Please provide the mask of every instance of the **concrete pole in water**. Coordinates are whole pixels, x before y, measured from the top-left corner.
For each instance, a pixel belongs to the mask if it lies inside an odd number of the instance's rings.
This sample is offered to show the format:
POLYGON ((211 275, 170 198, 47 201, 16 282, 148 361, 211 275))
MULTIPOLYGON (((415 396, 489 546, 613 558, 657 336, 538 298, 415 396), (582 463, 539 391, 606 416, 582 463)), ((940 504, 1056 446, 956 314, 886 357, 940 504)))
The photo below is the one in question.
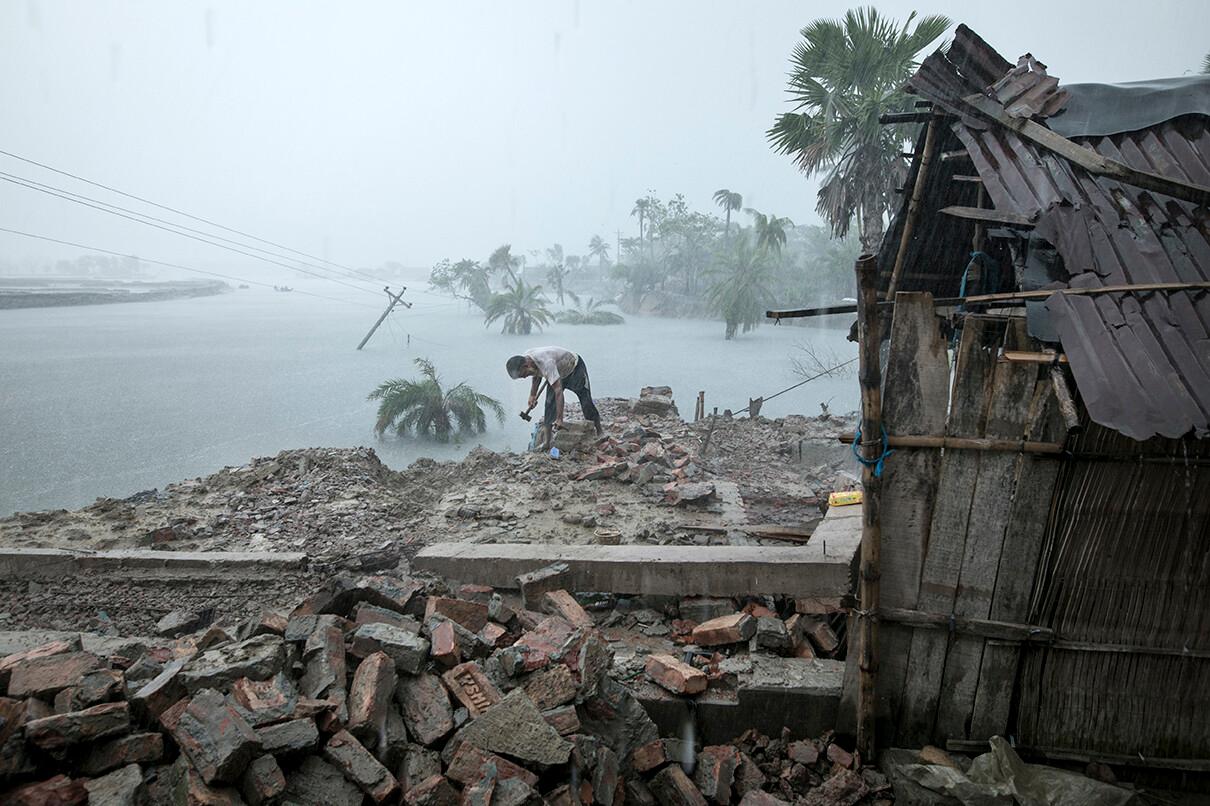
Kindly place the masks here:
POLYGON ((368 341, 397 304, 402 304, 408 308, 412 307, 411 303, 402 301, 402 295, 406 290, 406 286, 401 290, 398 295, 392 294, 388 286, 383 289, 391 300, 383 313, 365 336, 357 346, 356 350, 361 350, 368 341))
POLYGON ((882 453, 880 347, 881 331, 878 313, 878 279, 875 255, 862 254, 856 264, 858 294, 859 376, 862 404, 861 443, 860 448, 863 461, 863 524, 860 557, 858 624, 859 677, 858 681, 857 748, 864 762, 872 762, 876 745, 875 736, 877 652, 877 612, 879 604, 880 555, 881 541, 879 510, 881 481, 877 460, 882 453))

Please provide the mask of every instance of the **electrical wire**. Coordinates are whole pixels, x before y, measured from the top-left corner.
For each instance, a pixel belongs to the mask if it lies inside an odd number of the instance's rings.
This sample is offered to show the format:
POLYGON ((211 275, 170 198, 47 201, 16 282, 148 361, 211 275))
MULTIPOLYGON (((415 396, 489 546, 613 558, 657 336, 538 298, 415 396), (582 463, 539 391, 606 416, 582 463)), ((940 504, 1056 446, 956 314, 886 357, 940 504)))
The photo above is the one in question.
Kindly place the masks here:
POLYGON ((218 223, 151 200, 83 177, 8 151, 0 149, 0 154, 28 163, 53 172, 117 194, 185 217, 296 254, 360 275, 367 280, 378 282, 378 279, 363 271, 339 264, 233 228, 218 223))
MULTIPOLYGON (((129 254, 55 238, 3 227, 0 227, 0 232, 6 233, 118 257, 130 257, 142 262, 236 281, 242 283, 277 289, 271 284, 216 272, 198 269, 184 265, 135 256, 129 254)), ((305 291, 294 290, 293 293, 377 310, 374 306, 364 303, 332 297, 305 291)))
POLYGON ((110 214, 220 248, 321 279, 336 283, 361 292, 374 293, 361 286, 357 286, 338 278, 319 274, 302 268, 248 252, 150 221, 85 201, 79 200, 55 191, 43 189, 27 183, 0 176, 0 181, 5 181, 110 214))
MULTIPOLYGON (((221 241, 314 268, 322 272, 334 273, 322 266, 221 236, 127 208, 31 179, 0 171, 0 179, 54 195, 63 194, 85 202, 89 202, 166 225, 170 227, 221 241)), ((353 276, 353 282, 368 282, 353 276)), ((376 287, 372 293, 378 293, 376 287)))

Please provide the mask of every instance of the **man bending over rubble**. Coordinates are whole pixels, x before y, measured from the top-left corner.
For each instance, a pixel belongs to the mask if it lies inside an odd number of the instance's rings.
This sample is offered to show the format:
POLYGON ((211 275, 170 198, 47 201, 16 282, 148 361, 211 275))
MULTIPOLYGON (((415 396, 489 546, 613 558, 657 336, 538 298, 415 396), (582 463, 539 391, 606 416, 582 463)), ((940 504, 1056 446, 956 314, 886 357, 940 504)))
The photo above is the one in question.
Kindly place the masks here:
POLYGON ((561 347, 549 346, 529 350, 523 355, 514 355, 507 360, 506 367, 509 376, 514 379, 530 377, 532 381, 527 413, 535 407, 543 380, 547 383, 545 401, 544 424, 553 431, 563 427, 564 390, 574 392, 579 399, 585 419, 593 423, 599 436, 602 432, 600 415, 592 399, 589 376, 583 358, 561 347))

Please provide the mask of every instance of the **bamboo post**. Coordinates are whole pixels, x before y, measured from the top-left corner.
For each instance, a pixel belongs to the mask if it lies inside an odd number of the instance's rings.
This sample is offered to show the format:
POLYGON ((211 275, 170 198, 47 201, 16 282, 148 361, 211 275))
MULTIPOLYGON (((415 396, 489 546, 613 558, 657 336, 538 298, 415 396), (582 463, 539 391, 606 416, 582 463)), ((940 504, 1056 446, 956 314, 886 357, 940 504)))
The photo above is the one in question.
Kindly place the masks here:
MULTIPOLYGON (((863 522, 860 557, 858 627, 859 674, 857 708, 857 749, 865 762, 873 761, 875 748, 876 675, 878 666, 876 613, 879 605, 879 589, 881 540, 879 510, 881 481, 872 464, 863 464, 863 522)), ((858 323, 859 349, 859 375, 862 405, 862 429, 861 454, 866 461, 871 463, 882 454, 880 345, 881 337, 878 309, 878 281, 875 255, 863 254, 855 264, 859 297, 858 323)))
POLYGON ((1050 377, 1060 413, 1064 420, 1068 433, 1078 433, 1082 428, 1076 405, 1069 385, 1062 367, 1056 363, 1050 366, 1050 377))
POLYGON ((920 166, 916 176, 902 234, 887 291, 886 298, 893 299, 899 283, 908 246, 911 240, 918 215, 924 188, 935 147, 937 122, 935 117, 930 119, 927 126, 920 166))

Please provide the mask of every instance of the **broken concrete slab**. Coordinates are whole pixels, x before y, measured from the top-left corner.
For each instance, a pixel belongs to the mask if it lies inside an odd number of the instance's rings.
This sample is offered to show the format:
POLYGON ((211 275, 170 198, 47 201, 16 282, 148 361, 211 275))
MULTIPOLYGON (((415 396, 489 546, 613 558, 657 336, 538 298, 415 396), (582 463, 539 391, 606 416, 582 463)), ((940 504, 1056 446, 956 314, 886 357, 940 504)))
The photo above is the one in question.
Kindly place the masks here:
POLYGON ((570 755, 572 745, 562 738, 555 729, 546 722, 538 708, 523 690, 515 689, 455 734, 455 740, 469 743, 481 749, 518 759, 548 766, 565 763, 570 755))
POLYGON ((821 540, 798 546, 708 546, 597 545, 571 546, 518 544, 438 543, 424 548, 413 558, 414 569, 503 588, 515 587, 518 576, 556 562, 567 563, 572 578, 557 585, 570 591, 609 591, 619 594, 738 596, 757 592, 798 596, 843 596, 850 590, 850 566, 860 543, 860 521, 856 531, 828 537, 826 551, 821 540))
POLYGON ((41 548, 0 548, 0 579, 53 579, 89 573, 136 574, 144 577, 227 578, 234 576, 267 576, 306 570, 307 554, 292 552, 192 552, 141 550, 84 551, 41 548))

